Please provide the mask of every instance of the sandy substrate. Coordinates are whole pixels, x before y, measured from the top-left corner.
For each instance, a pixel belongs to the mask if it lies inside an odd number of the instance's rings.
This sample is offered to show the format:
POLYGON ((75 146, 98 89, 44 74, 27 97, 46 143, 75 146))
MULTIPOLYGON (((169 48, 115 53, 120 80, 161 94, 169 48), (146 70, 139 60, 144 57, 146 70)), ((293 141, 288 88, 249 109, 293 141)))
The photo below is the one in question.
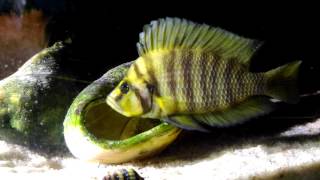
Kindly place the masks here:
POLYGON ((159 155, 149 159, 121 165, 103 165, 88 163, 78 160, 68 155, 61 157, 46 157, 38 153, 33 152, 25 147, 0 141, 0 169, 1 179, 46 179, 101 179, 109 171, 113 171, 125 167, 132 167, 138 171, 140 175, 148 179, 260 179, 315 179, 320 178, 320 144, 318 135, 320 131, 320 118, 318 120, 295 126, 281 133, 278 133, 269 137, 264 135, 247 137, 241 134, 233 133, 226 134, 219 132, 210 134, 188 133, 182 135, 180 139, 159 155))

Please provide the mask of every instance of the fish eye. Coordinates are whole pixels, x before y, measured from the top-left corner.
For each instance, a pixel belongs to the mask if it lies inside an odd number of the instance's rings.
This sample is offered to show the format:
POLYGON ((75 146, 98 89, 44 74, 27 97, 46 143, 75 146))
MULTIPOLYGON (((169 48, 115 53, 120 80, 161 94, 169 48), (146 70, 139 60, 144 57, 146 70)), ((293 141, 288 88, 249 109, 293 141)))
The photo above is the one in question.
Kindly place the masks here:
POLYGON ((122 83, 120 87, 121 93, 126 94, 127 94, 129 90, 129 86, 127 82, 123 82, 125 83, 122 83))

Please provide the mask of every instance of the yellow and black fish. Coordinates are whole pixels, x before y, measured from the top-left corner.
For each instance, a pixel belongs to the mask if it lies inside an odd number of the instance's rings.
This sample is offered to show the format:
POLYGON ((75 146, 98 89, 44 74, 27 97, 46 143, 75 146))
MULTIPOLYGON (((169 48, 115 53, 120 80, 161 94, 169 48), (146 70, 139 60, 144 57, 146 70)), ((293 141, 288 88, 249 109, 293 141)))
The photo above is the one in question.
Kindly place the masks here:
POLYGON ((298 102, 298 94, 296 83, 298 71, 301 61, 296 61, 266 72, 254 73, 249 71, 251 57, 261 44, 257 41, 241 37, 221 29, 202 24, 198 24, 184 19, 174 18, 167 18, 154 21, 144 27, 144 31, 140 35, 140 40, 137 44, 140 57, 134 61, 123 80, 119 84, 110 94, 107 98, 107 103, 116 111, 126 116, 139 116, 151 118, 160 118, 181 128, 195 130, 204 130, 204 125, 215 126, 227 126, 239 123, 256 116, 270 112, 272 108, 271 98, 290 103, 298 102))
POLYGON ((105 176, 104 175, 103 180, 144 180, 144 178, 143 178, 134 170, 130 168, 128 169, 123 169, 116 171, 112 173, 107 173, 109 174, 105 176))

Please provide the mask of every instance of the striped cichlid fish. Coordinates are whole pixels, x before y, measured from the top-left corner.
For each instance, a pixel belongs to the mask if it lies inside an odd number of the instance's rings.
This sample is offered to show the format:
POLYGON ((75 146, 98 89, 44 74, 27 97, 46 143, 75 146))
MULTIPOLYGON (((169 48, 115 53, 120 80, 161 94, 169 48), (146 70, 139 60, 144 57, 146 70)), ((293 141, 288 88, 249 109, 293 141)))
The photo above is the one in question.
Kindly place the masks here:
POLYGON ((108 175, 105 176, 101 179, 104 180, 144 180, 144 178, 139 175, 134 169, 130 168, 126 169, 122 169, 111 173, 109 171, 108 175))
POLYGON ((174 18, 167 18, 154 21, 144 27, 144 31, 140 35, 140 40, 137 44, 140 57, 133 62, 126 75, 116 88, 107 96, 107 103, 116 111, 126 116, 140 116, 148 118, 158 118, 184 129, 205 131, 207 126, 230 126, 269 112, 273 109, 272 98, 290 103, 298 102, 298 91, 296 85, 298 71, 301 61, 296 61, 266 72, 249 72, 250 60, 255 51, 263 44, 258 41, 242 37, 218 28, 211 27, 205 24, 198 24, 184 19, 174 18))

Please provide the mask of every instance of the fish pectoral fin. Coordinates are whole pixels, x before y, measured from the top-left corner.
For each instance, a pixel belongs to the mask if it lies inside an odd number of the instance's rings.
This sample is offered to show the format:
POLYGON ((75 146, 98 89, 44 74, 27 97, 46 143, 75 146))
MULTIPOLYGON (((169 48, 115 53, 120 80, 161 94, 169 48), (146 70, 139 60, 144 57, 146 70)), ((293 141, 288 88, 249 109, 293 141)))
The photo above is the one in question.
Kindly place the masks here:
POLYGON ((175 113, 176 108, 177 104, 173 99, 172 97, 168 96, 162 96, 160 97, 155 97, 154 100, 155 102, 163 112, 163 114, 170 114, 175 113))
POLYGON ((274 109, 275 104, 271 102, 269 98, 261 96, 255 96, 257 97, 252 97, 239 104, 224 110, 220 111, 203 114, 192 115, 192 118, 204 124, 206 124, 210 126, 221 127, 225 127, 243 123, 244 122, 253 118, 256 117, 266 114, 270 112, 274 109))
POLYGON ((209 26, 205 24, 199 24, 185 19, 175 18, 166 18, 153 21, 144 27, 144 31, 139 36, 139 41, 137 44, 137 48, 140 56, 142 56, 156 50, 163 49, 195 49, 207 52, 217 53, 225 60, 236 57, 237 61, 247 67, 249 66, 251 57, 260 46, 262 43, 258 41, 242 37, 219 28, 209 26))
POLYGON ((182 116, 172 116, 162 119, 163 121, 173 125, 182 129, 189 130, 195 130, 205 132, 209 132, 209 130, 203 125, 195 119, 194 119, 190 116, 184 115, 180 115, 182 116))

